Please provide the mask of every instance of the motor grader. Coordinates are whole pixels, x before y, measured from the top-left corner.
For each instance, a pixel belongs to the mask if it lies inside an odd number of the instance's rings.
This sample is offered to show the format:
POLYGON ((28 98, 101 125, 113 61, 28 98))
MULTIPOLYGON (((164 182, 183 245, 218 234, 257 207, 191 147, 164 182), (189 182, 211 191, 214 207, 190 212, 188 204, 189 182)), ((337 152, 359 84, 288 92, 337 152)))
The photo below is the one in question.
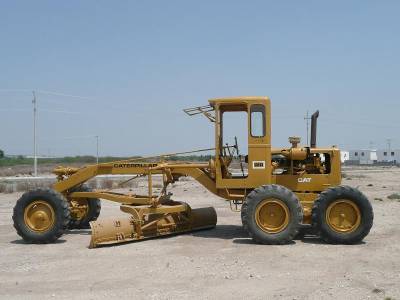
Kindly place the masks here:
POLYGON ((215 227, 217 222, 216 212, 212 207, 193 209, 186 203, 174 201, 169 191, 170 185, 184 176, 191 176, 212 193, 230 202, 231 206, 240 211, 244 229, 255 242, 265 244, 288 244, 303 230, 310 229, 328 243, 358 244, 369 232, 373 223, 373 211, 369 200, 358 190, 341 184, 341 168, 340 151, 336 147, 316 148, 317 111, 312 117, 311 136, 311 145, 299 146, 300 139, 296 137, 289 138, 290 148, 271 149, 271 106, 269 97, 211 98, 208 105, 183 110, 190 116, 202 114, 215 125, 215 147, 206 151, 213 151, 213 156, 208 162, 196 163, 180 162, 168 160, 171 155, 94 164, 79 168, 57 167, 54 171, 58 179, 51 189, 39 189, 26 192, 16 203, 13 214, 14 226, 19 234, 25 241, 33 243, 50 243, 55 241, 68 229, 91 227, 92 233, 90 247, 127 242, 215 227), (122 194, 111 190, 90 190, 85 183, 98 175, 133 175, 128 180, 143 176, 147 181, 146 194, 142 195, 133 193, 122 194), (226 117, 238 114, 245 115, 241 128, 247 128, 247 135, 244 141, 245 147, 239 147, 237 138, 230 144, 224 138, 226 117), (100 199, 119 203, 121 211, 127 213, 126 217, 97 220, 100 212, 100 199), (162 176, 163 187, 157 194, 153 185, 153 176, 162 176), (239 149, 248 152, 241 155, 239 149))

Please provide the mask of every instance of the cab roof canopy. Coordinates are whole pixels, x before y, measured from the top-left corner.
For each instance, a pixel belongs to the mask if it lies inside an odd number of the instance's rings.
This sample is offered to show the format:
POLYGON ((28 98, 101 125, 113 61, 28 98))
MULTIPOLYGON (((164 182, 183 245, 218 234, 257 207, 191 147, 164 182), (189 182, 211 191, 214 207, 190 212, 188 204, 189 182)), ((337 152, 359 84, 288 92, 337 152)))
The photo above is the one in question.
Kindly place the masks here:
POLYGON ((236 97, 214 98, 209 100, 209 105, 195 107, 189 108, 183 110, 187 115, 192 116, 202 114, 208 118, 211 122, 215 122, 215 110, 216 106, 223 106, 219 109, 222 111, 247 111, 248 104, 252 103, 263 104, 269 104, 270 102, 269 97, 263 96, 243 96, 241 97, 236 97))
POLYGON ((234 97, 214 98, 209 100, 210 105, 214 107, 215 105, 226 104, 241 104, 255 102, 268 102, 270 101, 269 97, 265 96, 245 96, 241 97, 234 97))

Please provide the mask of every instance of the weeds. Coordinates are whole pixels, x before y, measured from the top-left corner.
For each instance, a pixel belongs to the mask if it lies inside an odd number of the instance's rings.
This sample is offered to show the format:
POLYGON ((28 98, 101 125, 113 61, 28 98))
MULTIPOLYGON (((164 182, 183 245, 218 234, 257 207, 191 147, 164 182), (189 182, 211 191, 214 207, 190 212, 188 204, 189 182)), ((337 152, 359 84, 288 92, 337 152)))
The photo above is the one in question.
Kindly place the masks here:
MULTIPOLYGON (((6 180, 0 181, 0 193, 6 193, 23 192, 33 190, 39 188, 47 189, 52 187, 56 179, 33 179, 22 180, 24 179, 14 180, 6 180)), ((127 180, 114 179, 108 178, 95 178, 90 180, 86 183, 90 188, 95 189, 110 189, 119 187, 120 184, 127 180)), ((140 184, 136 181, 129 181, 123 184, 122 184, 121 188, 138 188, 140 184)), ((155 183, 154 187, 163 188, 162 184, 155 183)))
POLYGON ((51 188, 51 187, 54 183, 55 179, 54 180, 50 179, 42 180, 31 180, 27 179, 29 180, 9 181, 1 181, 0 184, 0 193, 4 193, 23 192, 40 188, 44 189, 51 188))
POLYGON ((400 194, 398 193, 394 193, 388 196, 387 197, 387 198, 392 200, 396 200, 400 199, 400 194))
POLYGON ((367 176, 363 174, 356 174, 352 175, 352 178, 362 179, 363 178, 367 178, 367 176))

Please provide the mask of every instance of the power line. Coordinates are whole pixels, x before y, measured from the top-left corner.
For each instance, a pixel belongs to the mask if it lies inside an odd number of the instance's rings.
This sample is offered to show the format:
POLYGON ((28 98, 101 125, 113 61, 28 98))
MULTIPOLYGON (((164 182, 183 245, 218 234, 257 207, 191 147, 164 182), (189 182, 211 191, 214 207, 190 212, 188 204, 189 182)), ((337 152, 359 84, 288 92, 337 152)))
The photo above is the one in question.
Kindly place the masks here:
MULTIPOLYGON (((352 125, 364 127, 373 127, 378 128, 376 127, 385 128, 399 128, 400 126, 400 125, 390 124, 372 123, 358 122, 342 120, 339 122, 335 123, 335 126, 343 126, 352 125)), ((332 121, 337 121, 337 119, 328 118, 325 118, 321 119, 321 122, 325 124, 332 124, 331 120, 332 121)))
POLYGON ((31 90, 27 89, 0 89, 0 92, 31 92, 31 90))
POLYGON ((24 109, 0 109, 0 111, 5 112, 30 112, 30 110, 24 109))
MULTIPOLYGON (((67 114, 81 114, 81 112, 68 111, 62 110, 58 110, 42 109, 38 109, 37 107, 37 111, 44 112, 62 113, 67 114)), ((24 109, 0 109, 1 112, 30 112, 30 110, 24 109)))
MULTIPOLYGON (((96 100, 92 97, 84 96, 68 94, 63 93, 55 91, 37 90, 35 90, 36 94, 41 94, 54 95, 63 97, 76 98, 90 100, 96 100)), ((27 93, 32 91, 28 89, 27 89, 0 89, 0 92, 23 92, 27 93)))
POLYGON ((69 114, 82 114, 79 112, 70 111, 58 110, 52 110, 46 109, 42 109, 39 111, 48 112, 60 113, 69 114))
POLYGON ((39 90, 38 92, 42 94, 54 95, 58 96, 74 98, 77 98, 89 100, 94 100, 94 98, 92 97, 82 96, 66 94, 58 92, 49 91, 39 90))
POLYGON ((79 139, 86 139, 96 137, 96 135, 92 134, 93 135, 76 136, 64 137, 60 137, 52 138, 40 139, 43 141, 62 140, 66 140, 79 139))
MULTIPOLYGON (((90 139, 95 138, 96 140, 96 161, 98 165, 99 159, 99 148, 100 150, 99 139, 100 139, 99 135, 86 135, 84 136, 80 136, 62 137, 57 138, 60 140, 83 139, 90 139)), ((41 141, 45 140, 46 141, 54 140, 54 138, 50 138, 52 139, 41 139, 41 141)))

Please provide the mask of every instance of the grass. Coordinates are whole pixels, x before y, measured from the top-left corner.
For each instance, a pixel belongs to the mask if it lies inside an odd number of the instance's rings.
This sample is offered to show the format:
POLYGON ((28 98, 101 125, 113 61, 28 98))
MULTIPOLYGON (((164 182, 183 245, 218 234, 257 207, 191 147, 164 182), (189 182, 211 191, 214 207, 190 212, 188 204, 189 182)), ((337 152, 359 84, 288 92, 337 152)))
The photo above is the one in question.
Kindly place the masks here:
POLYGON ((34 180, 14 181, 1 181, 0 184, 0 193, 8 193, 19 192, 23 192, 40 188, 46 189, 51 187, 55 181, 55 178, 54 180, 50 179, 47 179, 43 180, 38 180, 32 181, 34 180))
MULTIPOLYGON (((39 158, 38 161, 39 164, 74 164, 78 163, 85 164, 96 163, 96 157, 92 156, 66 156, 68 157, 52 158, 39 158)), ((22 156, 18 156, 16 157, 5 157, 0 159, 0 167, 6 167, 24 165, 33 165, 33 158, 29 158, 22 156)), ((105 157, 100 157, 98 162, 108 162, 127 159, 126 157, 119 157, 107 156, 105 157)), ((131 158, 140 158, 139 156, 131 158)))
MULTIPOLYGON (((6 193, 23 192, 33 190, 38 188, 42 188, 44 189, 52 187, 56 179, 44 179, 36 180, 28 179, 26 180, 20 180, 16 181, 12 180, 4 180, 0 181, 0 193, 6 193)), ((138 182, 134 180, 124 183, 126 180, 107 178, 95 178, 90 180, 86 183, 90 188, 95 189, 111 189, 120 187, 123 188, 129 188, 131 189, 140 187, 139 186, 138 182)), ((159 184, 161 188, 163 184, 159 184)), ((156 182, 155 186, 158 184, 156 182)))
MULTIPOLYGON (((39 164, 74 164, 78 163, 85 164, 96 163, 96 156, 65 156, 67 157, 53 158, 39 158, 38 161, 39 164)), ((0 167, 5 167, 23 165, 33 165, 33 158, 28 158, 24 156, 17 156, 15 157, 6 157, 0 158, 0 167)), ((210 155, 190 155, 188 156, 171 156, 167 157, 167 160, 176 161, 208 161, 213 157, 210 155)), ((99 157, 99 163, 130 159, 138 159, 142 156, 122 157, 107 156, 103 157, 99 157)), ((142 159, 145 160, 145 158, 142 159)))
MULTIPOLYGON (((75 167, 81 167, 88 164, 96 164, 96 157, 92 156, 67 156, 69 157, 53 158, 38 158, 38 170, 40 174, 50 174, 54 168, 61 165, 75 167)), ((22 156, 17 156, 15 157, 6 157, 0 158, 0 177, 24 175, 32 175, 33 171, 33 159, 22 156)), ((213 157, 209 155, 190 155, 188 156, 173 156, 165 157, 166 160, 174 161, 197 162, 207 161, 213 157)), ((105 157, 100 157, 99 160, 100 163, 131 159, 137 159, 143 162, 155 162, 159 160, 159 158, 154 158, 146 159, 139 156, 129 157, 121 157, 107 156, 105 157)))
POLYGON ((389 199, 394 200, 399 200, 400 198, 400 194, 398 193, 394 193, 386 197, 389 199))
POLYGON ((371 291, 374 293, 380 293, 385 292, 383 290, 378 288, 375 288, 371 291))
POLYGON ((354 178, 360 179, 363 178, 367 178, 367 176, 363 174, 355 174, 351 176, 354 178))

